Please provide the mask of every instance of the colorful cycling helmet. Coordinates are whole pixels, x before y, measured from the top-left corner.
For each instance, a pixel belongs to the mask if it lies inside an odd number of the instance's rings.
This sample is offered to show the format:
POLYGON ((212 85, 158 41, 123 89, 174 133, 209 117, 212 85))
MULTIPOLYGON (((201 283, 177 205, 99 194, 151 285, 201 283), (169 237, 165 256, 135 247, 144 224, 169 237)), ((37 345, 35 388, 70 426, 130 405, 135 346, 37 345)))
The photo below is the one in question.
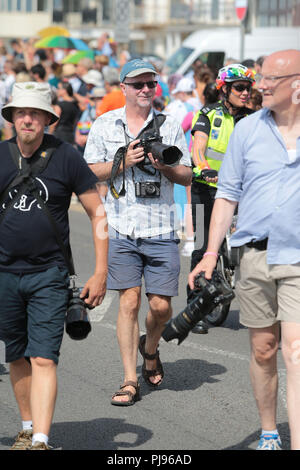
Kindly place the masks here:
POLYGON ((254 73, 252 70, 246 67, 241 64, 231 64, 224 67, 219 70, 217 79, 216 80, 216 86, 218 90, 224 85, 235 81, 244 80, 254 83, 255 82, 254 73))

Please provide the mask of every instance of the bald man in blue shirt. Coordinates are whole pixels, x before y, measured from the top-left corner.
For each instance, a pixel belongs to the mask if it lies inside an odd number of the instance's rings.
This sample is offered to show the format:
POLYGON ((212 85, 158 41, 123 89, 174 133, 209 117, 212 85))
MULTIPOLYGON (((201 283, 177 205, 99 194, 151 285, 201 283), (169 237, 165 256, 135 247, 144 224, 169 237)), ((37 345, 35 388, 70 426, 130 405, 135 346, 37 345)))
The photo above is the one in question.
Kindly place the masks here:
POLYGON ((278 450, 282 447, 276 424, 276 412, 278 381, 276 358, 281 334, 281 348, 287 371, 287 401, 292 450, 300 449, 300 236, 300 50, 288 50, 275 53, 267 57, 263 65, 261 81, 258 85, 262 92, 264 109, 244 119, 238 123, 231 137, 219 176, 218 189, 211 220, 209 240, 206 255, 189 276, 190 287, 194 288, 194 277, 203 270, 209 280, 216 265, 218 251, 238 204, 238 220, 237 229, 231 239, 232 246, 241 247, 240 277, 236 289, 240 307, 240 322, 249 328, 251 343, 250 375, 261 421, 262 431, 257 449, 278 450))

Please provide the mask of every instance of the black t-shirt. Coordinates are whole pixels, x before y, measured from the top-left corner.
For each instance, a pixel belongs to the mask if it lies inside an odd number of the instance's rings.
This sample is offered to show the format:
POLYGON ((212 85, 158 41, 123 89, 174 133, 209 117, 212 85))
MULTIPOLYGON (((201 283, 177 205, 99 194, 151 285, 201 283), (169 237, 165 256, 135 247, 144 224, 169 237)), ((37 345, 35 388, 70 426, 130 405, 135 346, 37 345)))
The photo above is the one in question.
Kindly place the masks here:
MULTIPOLYGON (((54 233, 46 214, 40 207, 36 200, 29 192, 25 192, 7 212, 0 225, 0 271, 19 273, 25 273, 42 271, 54 266, 66 267, 64 258, 56 241, 54 233)), ((41 195, 57 225, 58 230, 66 247, 69 247, 69 229, 68 210, 72 193, 79 195, 94 187, 98 180, 83 158, 70 144, 61 143, 53 153, 46 168, 36 178, 41 195)), ((0 144, 1 171, 0 176, 0 195, 4 191, 17 175, 17 168, 10 155, 7 140, 0 144)), ((47 143, 51 148, 54 142, 60 142, 52 136, 46 134, 41 148, 47 143)), ((2 205, 0 212, 4 211, 2 205)), ((11 139, 15 143, 15 138, 11 139)), ((8 199, 12 197, 12 192, 8 199)))
POLYGON ((62 140, 73 144, 74 142, 75 128, 78 121, 80 117, 80 109, 75 101, 62 101, 57 103, 61 109, 61 113, 60 118, 54 132, 55 136, 62 140))
MULTIPOLYGON (((206 114, 200 114, 191 132, 193 136, 196 131, 200 131, 206 133, 209 137, 211 126, 209 119, 206 114)), ((241 107, 243 108, 239 108, 238 113, 233 116, 235 124, 241 119, 246 116, 252 114, 254 111, 246 107, 241 107)), ((224 113, 229 113, 226 107, 223 103, 218 102, 214 105, 213 106, 212 104, 211 109, 218 108, 222 109, 224 113)), ((209 106, 202 108, 208 110, 211 106, 209 106)))

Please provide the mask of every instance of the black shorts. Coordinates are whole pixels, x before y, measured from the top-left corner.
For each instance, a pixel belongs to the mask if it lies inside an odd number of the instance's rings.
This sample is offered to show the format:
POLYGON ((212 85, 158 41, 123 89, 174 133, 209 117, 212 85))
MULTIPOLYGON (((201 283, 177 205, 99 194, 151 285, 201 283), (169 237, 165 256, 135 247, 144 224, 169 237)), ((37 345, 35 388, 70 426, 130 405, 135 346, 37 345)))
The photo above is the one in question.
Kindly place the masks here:
POLYGON ((51 359, 57 364, 64 331, 64 324, 68 300, 68 294, 69 278, 67 270, 60 270, 57 266, 41 272, 26 274, 20 274, 0 272, 0 340, 5 342, 6 356, 6 362, 12 362, 24 357, 39 357, 51 359))

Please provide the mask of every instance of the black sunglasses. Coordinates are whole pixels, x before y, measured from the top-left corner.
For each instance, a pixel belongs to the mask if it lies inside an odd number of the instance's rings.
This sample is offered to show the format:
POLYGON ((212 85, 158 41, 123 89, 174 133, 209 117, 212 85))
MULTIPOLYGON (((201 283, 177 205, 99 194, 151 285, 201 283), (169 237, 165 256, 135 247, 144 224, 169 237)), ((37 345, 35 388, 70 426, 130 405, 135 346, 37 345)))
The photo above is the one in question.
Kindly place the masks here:
POLYGON ((251 88, 251 84, 233 84, 232 86, 235 90, 239 92, 244 92, 242 91, 247 90, 249 92, 251 88))
POLYGON ((155 88, 157 84, 157 81, 148 81, 146 82, 124 82, 125 85, 133 86, 132 87, 137 90, 142 90, 146 84, 148 88, 151 89, 155 88))

